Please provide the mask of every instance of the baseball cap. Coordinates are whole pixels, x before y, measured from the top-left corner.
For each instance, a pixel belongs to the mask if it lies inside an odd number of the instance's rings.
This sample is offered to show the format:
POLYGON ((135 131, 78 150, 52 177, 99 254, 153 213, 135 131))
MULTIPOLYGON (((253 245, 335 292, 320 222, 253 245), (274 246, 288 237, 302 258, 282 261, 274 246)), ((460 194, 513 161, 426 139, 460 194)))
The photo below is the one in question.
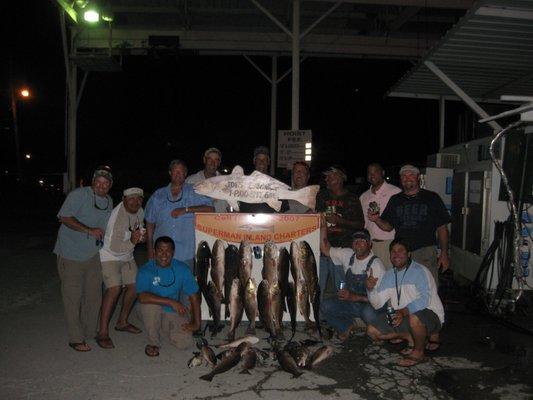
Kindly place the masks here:
POLYGON ((347 175, 345 169, 338 165, 334 165, 332 166, 331 166, 321 173, 324 175, 327 175, 332 173, 336 173, 340 175, 345 182, 347 179, 347 175))
POLYGON ((270 157, 269 149, 267 147, 263 146, 259 146, 254 149, 254 159, 257 155, 262 154, 263 154, 269 157, 270 157))
POLYGON ((96 168, 93 174, 93 180, 100 176, 105 178, 109 180, 111 182, 113 182, 113 178, 110 167, 103 165, 105 166, 100 166, 96 168))
POLYGON ((369 242, 370 242, 371 239, 370 234, 368 230, 363 228, 364 229, 359 229, 353 232, 351 236, 353 241, 354 240, 359 239, 363 239, 369 242))
POLYGON ((206 156, 211 153, 216 153, 218 154, 220 158, 222 158, 222 154, 220 150, 214 147, 209 147, 204 153, 204 157, 208 157, 206 156))
POLYGON ((404 173, 409 172, 417 174, 420 174, 420 170, 415 166, 410 164, 405 164, 407 165, 402 166, 399 172, 399 175, 401 175, 404 173))
POLYGON ((124 197, 137 196, 144 197, 144 194, 143 189, 136 187, 133 187, 126 189, 123 191, 123 195, 124 197))

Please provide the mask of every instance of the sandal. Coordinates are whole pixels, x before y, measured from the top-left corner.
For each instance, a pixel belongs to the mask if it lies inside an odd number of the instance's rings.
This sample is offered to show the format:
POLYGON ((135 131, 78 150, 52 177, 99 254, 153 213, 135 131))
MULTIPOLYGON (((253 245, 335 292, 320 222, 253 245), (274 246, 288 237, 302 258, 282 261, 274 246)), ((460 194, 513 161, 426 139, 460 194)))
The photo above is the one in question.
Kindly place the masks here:
POLYGON ((121 327, 115 326, 115 328, 114 328, 116 331, 132 333, 133 334, 139 334, 143 331, 142 330, 132 324, 129 323, 121 327))
POLYGON ((435 353, 440 349, 441 343, 440 341, 436 341, 428 340, 428 341, 425 347, 425 352, 430 353, 430 354, 435 353))
POLYGON ((149 357, 155 357, 159 356, 159 347, 154 345, 146 345, 145 350, 145 354, 149 357))
POLYGON ((410 355, 402 358, 398 361, 397 365, 403 367, 412 367, 426 362, 430 359, 424 356, 420 357, 414 357, 410 355))
POLYGON ((70 343, 68 344, 70 347, 76 351, 81 352, 86 352, 91 351, 91 349, 87 344, 86 342, 79 342, 77 343, 70 343))
POLYGON ((115 347, 112 341, 109 336, 97 336, 96 335, 95 340, 99 347, 103 348, 104 349, 112 349, 115 347))

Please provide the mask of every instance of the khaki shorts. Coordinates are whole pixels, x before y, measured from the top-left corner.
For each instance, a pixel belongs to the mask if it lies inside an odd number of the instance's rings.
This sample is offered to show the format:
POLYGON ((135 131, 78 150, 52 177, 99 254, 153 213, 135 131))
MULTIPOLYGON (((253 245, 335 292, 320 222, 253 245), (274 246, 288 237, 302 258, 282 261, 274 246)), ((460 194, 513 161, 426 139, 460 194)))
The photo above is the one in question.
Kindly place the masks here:
POLYGON ((127 261, 107 261, 101 262, 102 266, 102 271, 103 281, 106 288, 126 285, 135 284, 137 272, 138 268, 134 259, 127 261))

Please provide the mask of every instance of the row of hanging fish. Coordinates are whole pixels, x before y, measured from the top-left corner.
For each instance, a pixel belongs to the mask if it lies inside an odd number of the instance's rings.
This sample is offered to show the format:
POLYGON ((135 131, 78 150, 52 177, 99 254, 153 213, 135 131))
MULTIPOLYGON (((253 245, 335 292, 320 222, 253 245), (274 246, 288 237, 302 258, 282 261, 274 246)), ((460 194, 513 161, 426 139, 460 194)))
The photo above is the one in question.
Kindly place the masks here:
POLYGON ((213 322, 210 327, 212 337, 222 330, 221 316, 222 304, 225 304, 225 319, 229 318, 229 328, 228 339, 232 340, 245 312, 249 323, 245 333, 255 335, 257 318, 272 338, 283 337, 283 313, 289 311, 293 337, 296 331, 296 315, 298 310, 303 317, 307 328, 314 327, 321 336, 319 313, 320 303, 320 294, 316 261, 310 245, 305 241, 291 243, 290 252, 284 247, 279 248, 274 242, 269 241, 264 244, 262 274, 262 281, 258 284, 252 276, 253 260, 254 255, 250 244, 246 241, 241 241, 239 248, 217 238, 210 250, 208 243, 204 241, 199 244, 196 256, 195 275, 202 294, 205 299, 213 322), (314 322, 310 320, 311 307, 313 311, 314 322))
POLYGON ((292 342, 287 343, 283 348, 274 347, 268 351, 252 346, 260 340, 254 336, 247 336, 216 347, 222 348, 217 355, 204 338, 200 339, 197 344, 199 352, 194 353, 193 357, 188 361, 188 367, 192 368, 204 365, 212 367, 212 371, 199 378, 210 382, 214 376, 228 371, 240 364, 242 365, 241 373, 249 374, 258 364, 264 364, 270 360, 278 362, 281 369, 296 377, 302 376, 303 369, 312 369, 325 360, 333 353, 333 347, 328 345, 321 347, 314 351, 310 348, 319 342, 314 341, 292 342))

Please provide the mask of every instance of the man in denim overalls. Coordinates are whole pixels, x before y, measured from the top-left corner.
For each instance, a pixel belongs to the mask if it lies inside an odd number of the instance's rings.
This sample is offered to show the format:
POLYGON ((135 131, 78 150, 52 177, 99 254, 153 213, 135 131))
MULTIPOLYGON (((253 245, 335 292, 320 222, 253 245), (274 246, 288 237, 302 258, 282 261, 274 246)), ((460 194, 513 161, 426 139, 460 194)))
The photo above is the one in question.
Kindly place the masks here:
POLYGON ((371 252, 372 244, 369 232, 365 229, 356 230, 352 235, 352 248, 330 247, 324 222, 321 226, 321 251, 325 256, 329 256, 335 265, 342 265, 345 275, 337 292, 337 296, 323 299, 320 311, 322 318, 337 331, 339 339, 343 341, 347 339, 354 328, 354 318, 360 318, 367 324, 376 318, 376 311, 368 301, 366 289, 366 278, 370 275, 381 278, 386 273, 382 261, 371 252))

